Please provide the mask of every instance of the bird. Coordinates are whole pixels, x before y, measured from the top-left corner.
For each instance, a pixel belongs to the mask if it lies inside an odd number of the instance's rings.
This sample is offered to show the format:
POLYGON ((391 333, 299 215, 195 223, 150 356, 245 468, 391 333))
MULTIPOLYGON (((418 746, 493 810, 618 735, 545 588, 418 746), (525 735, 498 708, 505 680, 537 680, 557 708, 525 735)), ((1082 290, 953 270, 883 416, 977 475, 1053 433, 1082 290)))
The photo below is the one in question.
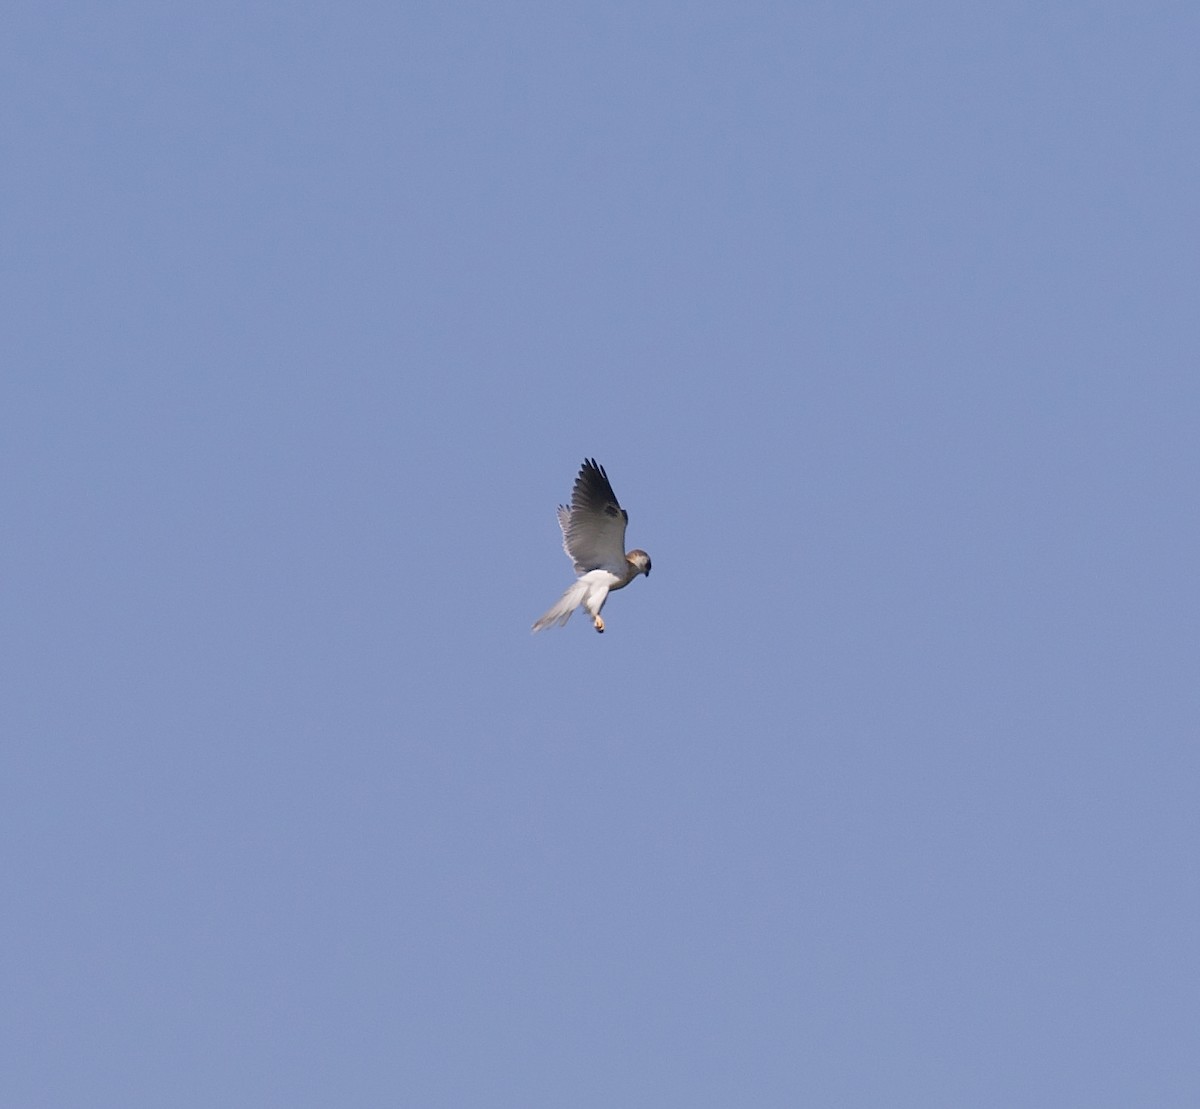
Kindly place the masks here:
POLYGON ((574 483, 570 506, 560 505, 557 512, 564 548, 578 576, 557 602, 532 625, 532 632, 537 632, 554 625, 564 625, 575 609, 581 606, 591 615, 595 631, 603 633, 606 625, 600 614, 610 591, 623 588, 640 574, 650 577, 651 557, 640 548, 625 552, 624 545, 628 513, 620 506, 609 482, 605 469, 593 459, 585 459, 574 483))

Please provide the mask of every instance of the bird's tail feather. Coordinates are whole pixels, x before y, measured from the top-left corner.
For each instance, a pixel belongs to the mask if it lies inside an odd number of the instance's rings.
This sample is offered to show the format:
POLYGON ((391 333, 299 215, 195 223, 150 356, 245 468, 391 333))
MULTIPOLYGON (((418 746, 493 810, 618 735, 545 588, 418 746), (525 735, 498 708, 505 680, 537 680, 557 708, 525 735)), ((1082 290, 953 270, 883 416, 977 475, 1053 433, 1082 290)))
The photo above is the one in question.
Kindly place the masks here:
POLYGON ((575 609, 581 604, 587 592, 587 584, 580 579, 569 587, 555 604, 533 624, 532 631, 537 632, 553 625, 562 625, 566 623, 575 609))

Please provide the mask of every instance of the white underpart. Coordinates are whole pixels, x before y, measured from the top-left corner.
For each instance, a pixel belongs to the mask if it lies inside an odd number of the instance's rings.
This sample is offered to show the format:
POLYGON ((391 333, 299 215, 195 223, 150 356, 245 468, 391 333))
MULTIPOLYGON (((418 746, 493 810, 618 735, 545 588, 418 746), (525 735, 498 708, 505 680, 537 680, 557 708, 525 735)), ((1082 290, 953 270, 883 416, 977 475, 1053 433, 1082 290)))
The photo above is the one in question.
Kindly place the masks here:
POLYGON ((623 587, 631 578, 621 577, 607 569, 595 569, 582 574, 564 593, 561 597, 533 626, 533 631, 539 631, 547 627, 565 624, 573 612, 582 605, 593 618, 598 616, 611 589, 623 587))

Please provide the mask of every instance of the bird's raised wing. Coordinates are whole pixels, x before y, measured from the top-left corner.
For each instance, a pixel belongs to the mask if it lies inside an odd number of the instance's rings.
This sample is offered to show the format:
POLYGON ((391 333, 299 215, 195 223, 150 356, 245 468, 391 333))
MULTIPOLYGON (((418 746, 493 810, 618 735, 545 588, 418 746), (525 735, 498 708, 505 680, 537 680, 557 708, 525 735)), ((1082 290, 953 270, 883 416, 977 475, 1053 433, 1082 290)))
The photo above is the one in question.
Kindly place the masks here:
POLYGON ((557 510, 564 537, 564 548, 579 575, 600 567, 623 575, 626 563, 624 544, 628 515, 619 505, 603 467, 591 459, 584 462, 574 484, 570 507, 562 506, 557 510))

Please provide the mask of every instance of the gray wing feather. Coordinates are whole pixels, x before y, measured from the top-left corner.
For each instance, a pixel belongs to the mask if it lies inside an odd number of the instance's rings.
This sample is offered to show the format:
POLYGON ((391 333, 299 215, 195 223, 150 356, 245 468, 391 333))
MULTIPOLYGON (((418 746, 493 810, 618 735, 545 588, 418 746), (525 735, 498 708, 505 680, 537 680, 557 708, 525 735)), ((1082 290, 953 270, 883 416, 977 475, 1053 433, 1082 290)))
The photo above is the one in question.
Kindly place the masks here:
POLYGON ((625 536, 628 514, 620 507, 603 468, 593 458, 584 462, 574 484, 570 508, 559 506, 558 515, 564 538, 564 549, 573 562, 577 573, 582 574, 601 567, 621 574, 625 567, 625 536))

